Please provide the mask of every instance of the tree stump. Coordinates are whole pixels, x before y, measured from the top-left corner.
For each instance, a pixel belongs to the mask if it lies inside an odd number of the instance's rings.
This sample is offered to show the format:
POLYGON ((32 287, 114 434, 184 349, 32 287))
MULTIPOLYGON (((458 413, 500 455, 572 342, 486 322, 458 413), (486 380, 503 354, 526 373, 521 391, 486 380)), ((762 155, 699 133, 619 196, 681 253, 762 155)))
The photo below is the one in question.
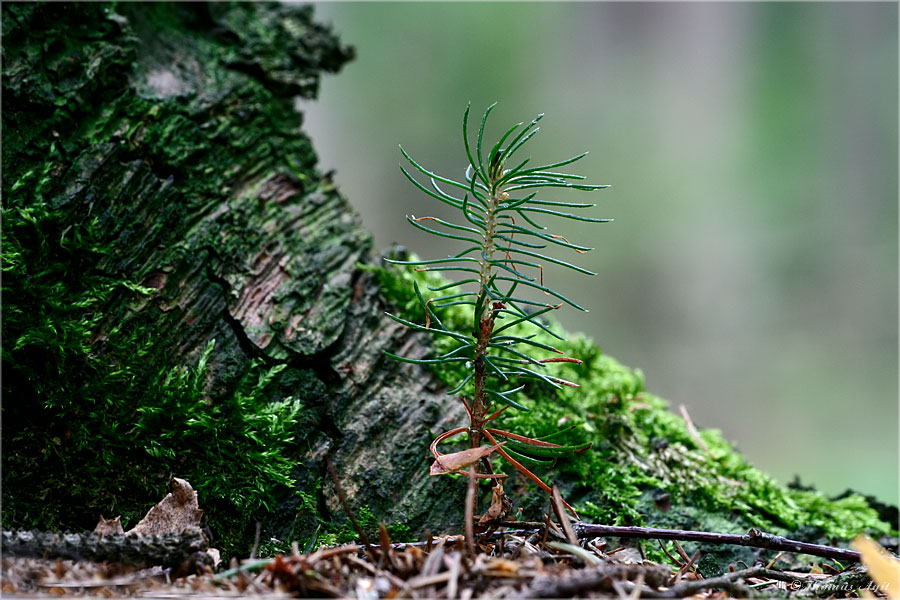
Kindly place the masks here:
MULTIPOLYGON (((336 496, 315 487, 328 480, 321 458, 330 453, 353 503, 404 521, 449 514, 445 481, 427 478, 427 429, 459 415, 455 404, 446 402, 428 374, 383 358, 383 349, 422 345, 423 340, 386 318, 374 279, 357 267, 370 259, 371 238, 329 178, 315 170, 316 156, 294 108, 294 97, 314 98, 322 71, 336 71, 354 54, 326 28, 312 21, 312 9, 277 5, 4 4, 3 153, 4 285, 4 525, 88 528, 100 513, 141 514, 173 474, 187 478, 199 491, 203 507, 226 509, 231 502, 210 480, 230 476, 227 456, 214 463, 204 451, 181 442, 182 422, 140 435, 130 429, 166 384, 159 374, 195 364, 210 340, 216 341, 199 393, 212 404, 238 393, 241 381, 276 366, 282 368, 264 391, 267 401, 299 397, 303 407, 288 451, 297 488, 310 490, 324 519, 338 507, 336 496), (153 443, 167 451, 153 455, 153 443)), ((278 511, 282 537, 292 528, 301 499, 277 481, 236 481, 230 493, 264 495, 278 511), (242 484, 272 486, 266 490, 240 489, 242 484)), ((253 534, 249 511, 236 531, 221 531, 233 539, 253 534)))

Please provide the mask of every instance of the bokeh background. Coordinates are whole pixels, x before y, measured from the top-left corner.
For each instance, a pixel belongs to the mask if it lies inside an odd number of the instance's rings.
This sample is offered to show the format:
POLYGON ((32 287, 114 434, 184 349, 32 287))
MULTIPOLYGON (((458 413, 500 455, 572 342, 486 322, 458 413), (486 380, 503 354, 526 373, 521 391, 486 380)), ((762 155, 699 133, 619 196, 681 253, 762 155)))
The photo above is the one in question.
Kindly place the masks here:
POLYGON ((898 6, 889 3, 317 3, 316 14, 358 49, 358 58, 335 77, 325 79, 318 102, 302 105, 324 169, 336 169, 335 180, 374 233, 378 249, 398 241, 425 258, 442 257, 456 249, 407 225, 404 215, 446 215, 445 207, 414 189, 400 173, 398 142, 424 164, 445 175, 461 178, 466 165, 461 138, 461 115, 470 100, 477 118, 488 104, 499 100, 486 134, 492 141, 510 125, 546 112, 541 131, 528 145, 535 160, 554 160, 591 150, 574 170, 613 187, 588 196, 572 192, 567 199, 597 201, 593 216, 614 217, 615 223, 587 226, 553 223, 557 231, 597 249, 575 260, 600 274, 593 279, 560 269, 548 270, 549 284, 591 307, 589 314, 563 309, 555 314, 569 330, 586 332, 608 353, 644 372, 649 390, 687 408, 697 426, 720 428, 752 462, 785 483, 796 476, 832 495, 849 487, 898 504, 898 6))

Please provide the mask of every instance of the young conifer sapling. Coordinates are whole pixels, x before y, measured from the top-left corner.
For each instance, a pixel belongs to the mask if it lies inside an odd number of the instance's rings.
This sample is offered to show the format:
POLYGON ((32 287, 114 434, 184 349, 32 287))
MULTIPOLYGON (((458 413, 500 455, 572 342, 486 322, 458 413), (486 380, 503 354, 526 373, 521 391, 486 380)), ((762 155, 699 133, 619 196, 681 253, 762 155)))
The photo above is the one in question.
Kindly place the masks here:
POLYGON ((466 373, 448 393, 459 394, 469 418, 469 424, 439 434, 431 444, 433 475, 460 472, 473 467, 475 478, 495 479, 502 496, 499 480, 507 475, 494 473, 489 457, 495 452, 549 494, 552 489, 528 468, 551 465, 557 457, 585 451, 591 444, 567 446, 548 441, 566 429, 537 440, 490 426, 506 409, 528 410, 514 398, 530 380, 539 380, 555 388, 578 385, 547 372, 552 363, 581 363, 579 359, 563 356, 535 357, 535 351, 563 355, 560 350, 522 333, 523 327, 534 327, 562 340, 540 317, 567 304, 578 310, 587 310, 544 283, 543 264, 550 263, 590 275, 595 273, 542 252, 550 244, 583 254, 591 249, 552 233, 541 223, 546 217, 598 223, 612 220, 578 215, 575 211, 596 205, 538 198, 538 192, 563 188, 589 192, 610 186, 580 183, 585 177, 556 170, 584 158, 586 152, 559 162, 530 167, 530 158, 514 159, 525 144, 538 132, 542 113, 525 126, 521 122, 509 128, 486 153, 484 142, 485 124, 496 103, 485 109, 473 148, 470 144, 467 107, 463 120, 463 137, 468 163, 463 182, 432 173, 413 159, 401 146, 401 152, 414 169, 429 179, 430 187, 423 185, 401 165, 402 172, 419 190, 460 212, 454 222, 431 216, 406 216, 410 224, 427 233, 463 242, 463 249, 451 257, 427 260, 385 260, 423 270, 455 273, 461 278, 450 284, 427 288, 433 295, 427 299, 416 284, 415 291, 424 311, 424 323, 418 324, 391 314, 390 318, 411 328, 451 340, 452 348, 430 359, 414 359, 386 353, 397 360, 419 364, 464 363, 466 373), (472 331, 459 331, 448 328, 437 313, 440 308, 461 305, 472 307, 472 331), (466 432, 469 437, 470 449, 443 455, 438 449, 439 443, 466 432), (554 299, 550 302, 537 301, 522 292, 531 289, 554 299))

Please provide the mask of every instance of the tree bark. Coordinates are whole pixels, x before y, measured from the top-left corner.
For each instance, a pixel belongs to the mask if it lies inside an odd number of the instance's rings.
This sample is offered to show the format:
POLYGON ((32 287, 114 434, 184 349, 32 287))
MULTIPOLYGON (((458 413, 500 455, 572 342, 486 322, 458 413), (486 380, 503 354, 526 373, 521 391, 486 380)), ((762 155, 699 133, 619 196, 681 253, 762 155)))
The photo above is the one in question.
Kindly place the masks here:
MULTIPOLYGON (((192 366, 210 339, 216 341, 203 391, 212 401, 233 393, 257 360, 267 367, 283 365, 270 398, 299 397, 304 401, 293 472, 297 489, 314 494, 320 518, 343 520, 337 499, 324 472, 323 457, 329 453, 356 510, 366 506, 381 518, 440 528, 454 520, 448 480, 427 477, 429 431, 459 417, 461 411, 439 393, 435 380, 420 368, 384 359, 384 348, 425 355, 425 340, 387 318, 377 283, 358 266, 372 260, 370 235, 327 175, 316 171, 316 157, 293 99, 316 97, 321 72, 338 70, 354 54, 326 28, 312 21, 312 8, 269 4, 89 4, 4 5, 3 152, 4 244, 9 249, 4 276, 4 431, 3 448, 5 525, 89 529, 102 511, 144 511, 172 475, 184 476, 178 459, 162 461, 157 472, 112 476, 137 467, 117 449, 115 436, 130 425, 102 423, 111 430, 79 433, 78 420, 88 411, 103 410, 79 398, 92 390, 140 351, 146 368, 128 374, 148 381, 153 368, 192 366), (47 314, 52 326, 88 323, 87 339, 69 350, 55 333, 37 342, 29 315, 47 314), (53 284, 82 299, 88 307, 48 306, 47 294, 36 286, 53 284), (66 250, 73 235, 88 237, 100 251, 66 250), (48 205, 53 209, 30 228, 30 213, 48 205), (52 283, 39 274, 56 269, 52 283)), ((314 532, 316 522, 309 512, 298 514, 298 496, 284 488, 270 490, 277 508, 264 533, 286 540, 314 532)), ((213 521, 217 501, 193 480, 213 521)), ((181 461, 198 459, 176 439, 169 442, 181 461)), ((154 403, 154 389, 122 401, 142 405, 154 403)), ((228 464, 209 464, 208 470, 228 472, 228 464)), ((239 527, 252 539, 252 522, 239 527)))
POLYGON ((179 567, 192 557, 208 549, 208 542, 198 527, 179 534, 147 535, 127 535, 123 534, 101 535, 94 533, 63 533, 32 531, 2 531, 2 546, 5 557, 40 557, 118 563, 139 566, 157 565, 179 567))

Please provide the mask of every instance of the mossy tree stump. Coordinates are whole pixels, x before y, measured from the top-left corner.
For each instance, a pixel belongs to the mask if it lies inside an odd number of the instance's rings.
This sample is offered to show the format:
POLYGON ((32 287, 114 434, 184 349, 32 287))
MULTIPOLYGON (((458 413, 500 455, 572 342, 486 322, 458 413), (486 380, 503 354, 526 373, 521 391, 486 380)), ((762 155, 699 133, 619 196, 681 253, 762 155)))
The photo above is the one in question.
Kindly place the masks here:
MULTIPOLYGON (((463 480, 428 477, 428 445, 434 434, 463 422, 460 404, 444 396, 449 375, 387 360, 382 351, 426 357, 429 342, 383 316, 387 308, 418 320, 410 281, 424 275, 385 270, 371 255, 371 238, 327 175, 321 174, 294 99, 315 97, 321 72, 336 72, 353 54, 326 28, 313 21, 311 8, 266 4, 9 4, 3 4, 3 526, 90 529, 100 514, 135 519, 160 498, 173 474, 194 484, 219 544, 239 554, 248 552, 256 520, 264 522, 264 537, 305 542, 343 518, 323 460, 330 455, 352 506, 368 517, 398 524, 394 532, 440 531, 461 522, 463 480)), ((858 495, 834 503, 811 491, 785 489, 749 466, 714 431, 694 434, 655 397, 645 392, 640 374, 620 365, 579 337, 571 353, 585 361, 579 393, 536 388, 529 393, 547 397, 532 414, 514 416, 517 432, 544 435, 562 419, 578 424, 571 441, 595 441, 591 454, 549 473, 588 517, 611 522, 735 530, 753 524, 820 537, 889 529, 858 495)), ((511 488, 529 513, 546 508, 547 499, 516 480, 511 488)))
POLYGON ((338 503, 315 486, 326 480, 321 457, 330 453, 355 501, 403 520, 446 513, 447 494, 424 493, 449 482, 429 480, 421 469, 429 428, 448 415, 432 380, 384 359, 381 350, 420 342, 385 318, 373 279, 356 267, 369 259, 371 238, 328 177, 315 170, 316 156, 294 108, 294 97, 314 98, 322 71, 337 71, 353 54, 329 30, 313 22, 310 8, 264 5, 65 4, 4 5, 3 147, 4 355, 3 524, 77 529, 92 527, 99 514, 137 516, 162 495, 172 474, 187 478, 200 491, 201 501, 228 542, 252 540, 252 519, 275 510, 279 536, 314 510, 324 518, 338 503))

